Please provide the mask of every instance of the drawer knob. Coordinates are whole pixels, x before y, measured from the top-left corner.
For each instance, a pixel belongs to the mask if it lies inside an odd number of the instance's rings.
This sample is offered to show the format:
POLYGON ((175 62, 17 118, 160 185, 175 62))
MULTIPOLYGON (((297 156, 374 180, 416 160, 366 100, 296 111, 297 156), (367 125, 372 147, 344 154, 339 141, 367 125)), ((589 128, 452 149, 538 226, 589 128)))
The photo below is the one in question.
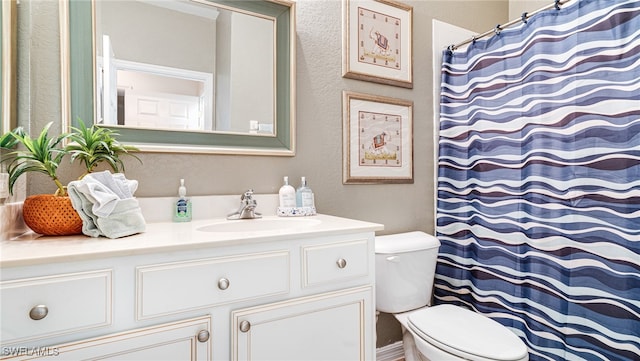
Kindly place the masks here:
POLYGON ((241 321, 239 325, 239 328, 241 332, 245 333, 249 331, 251 327, 251 325, 249 321, 243 320, 245 321, 241 321))
POLYGON ((202 343, 206 342, 209 340, 210 334, 207 330, 201 330, 197 335, 197 340, 202 343))
POLYGON ((225 278, 221 278, 218 282, 218 288, 221 290, 227 290, 230 285, 230 284, 229 280, 225 278))
POLYGON ((340 269, 344 269, 347 265, 347 261, 345 259, 341 258, 339 259, 338 259, 336 263, 337 265, 340 269))
POLYGON ((37 305, 32 308, 29 313, 30 318, 34 320, 40 320, 44 318, 48 315, 48 307, 45 305, 37 305))

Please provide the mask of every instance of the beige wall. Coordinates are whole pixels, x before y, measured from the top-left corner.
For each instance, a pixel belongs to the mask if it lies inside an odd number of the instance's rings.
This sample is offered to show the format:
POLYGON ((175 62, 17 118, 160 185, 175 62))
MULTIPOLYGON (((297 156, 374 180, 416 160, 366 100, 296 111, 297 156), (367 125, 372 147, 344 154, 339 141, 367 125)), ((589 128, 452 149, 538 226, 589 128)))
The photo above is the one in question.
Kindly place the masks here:
MULTIPOLYGON (((222 194, 239 194, 247 188, 254 188, 257 193, 277 193, 284 175, 298 183, 300 176, 305 176, 315 193, 316 204, 319 212, 385 224, 385 233, 419 230, 433 232, 433 201, 434 173, 433 134, 431 20, 436 19, 481 33, 509 20, 507 0, 434 1, 430 0, 402 1, 414 7, 413 46, 414 88, 408 89, 341 78, 341 2, 337 0, 297 0, 297 154, 294 158, 272 157, 170 154, 140 154, 145 164, 141 165, 134 161, 127 162, 127 177, 138 180, 140 184, 136 196, 175 196, 180 178, 185 178, 189 193, 193 195, 222 194), (411 100, 414 104, 414 183, 402 185, 342 185, 342 93, 347 90, 411 100)), ((22 0, 19 5, 19 90, 19 123, 38 131, 47 121, 60 121, 60 90, 58 8, 56 1, 22 0)), ((399 326, 388 316, 378 326, 378 345, 384 345, 399 340, 399 326)), ((54 188, 42 175, 31 175, 27 183, 27 194, 53 192, 54 188)), ((61 169, 61 177, 66 183, 81 172, 65 164, 61 169)))
POLYGON ((553 4, 553 0, 509 0, 509 19, 516 19, 520 17, 524 12, 531 13, 539 9, 546 7, 551 4, 553 4))

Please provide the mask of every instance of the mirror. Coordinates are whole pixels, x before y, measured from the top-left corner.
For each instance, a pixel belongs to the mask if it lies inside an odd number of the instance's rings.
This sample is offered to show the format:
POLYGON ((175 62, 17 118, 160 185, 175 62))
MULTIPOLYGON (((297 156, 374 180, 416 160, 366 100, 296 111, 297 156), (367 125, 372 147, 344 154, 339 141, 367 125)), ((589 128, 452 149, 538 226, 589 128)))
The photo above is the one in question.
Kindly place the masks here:
POLYGON ((63 116, 67 126, 77 124, 78 118, 116 129, 121 135, 120 139, 145 151, 285 155, 295 155, 295 4, 287 0, 231 1, 190 0, 72 1, 63 2, 61 25, 68 24, 62 35, 69 40, 62 48, 69 61, 63 61, 63 85, 68 87, 66 108, 63 104, 63 116))
POLYGON ((0 100, 0 135, 16 127, 16 91, 17 87, 16 82, 16 19, 17 17, 15 0, 3 0, 0 7, 0 24, 1 34, 0 57, 1 61, 0 68, 0 100))
POLYGON ((249 134, 273 135, 275 95, 274 91, 275 19, 257 14, 244 13, 193 1, 140 0, 136 1, 95 1, 96 51, 96 98, 98 122, 102 124, 139 128, 233 132, 249 134), (247 99, 246 94, 251 94, 251 99, 247 99))

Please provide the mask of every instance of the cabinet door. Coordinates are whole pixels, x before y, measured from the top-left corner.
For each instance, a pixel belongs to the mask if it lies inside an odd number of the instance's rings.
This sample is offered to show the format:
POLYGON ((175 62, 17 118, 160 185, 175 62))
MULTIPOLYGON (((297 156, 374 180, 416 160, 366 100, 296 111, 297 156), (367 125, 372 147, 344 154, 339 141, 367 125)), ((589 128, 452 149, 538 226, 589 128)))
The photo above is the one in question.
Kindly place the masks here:
POLYGON ((4 353, 21 360, 53 360, 59 361, 68 360, 133 360, 137 361, 184 360, 198 361, 203 360, 211 360, 210 317, 205 317, 129 331, 52 347, 5 349, 4 353))
POLYGON ((232 312, 232 360, 276 360, 280 361, 319 360, 325 361, 334 360, 369 360, 374 358, 374 315, 371 286, 358 288, 295 299, 232 312))

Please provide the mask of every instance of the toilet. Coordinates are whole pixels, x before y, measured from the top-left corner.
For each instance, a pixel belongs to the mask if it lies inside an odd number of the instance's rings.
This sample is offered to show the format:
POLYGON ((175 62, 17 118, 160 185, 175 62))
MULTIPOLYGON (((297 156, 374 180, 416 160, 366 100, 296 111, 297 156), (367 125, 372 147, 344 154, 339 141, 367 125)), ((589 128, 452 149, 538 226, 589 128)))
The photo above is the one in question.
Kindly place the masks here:
POLYGON ((430 306, 438 252, 440 242, 434 236, 421 232, 410 232, 392 235, 377 236, 375 240, 376 276, 376 310, 393 314, 403 326, 403 344, 406 361, 470 360, 475 361, 525 361, 529 359, 526 345, 517 335, 501 324, 485 316, 462 307, 447 304, 430 306))

